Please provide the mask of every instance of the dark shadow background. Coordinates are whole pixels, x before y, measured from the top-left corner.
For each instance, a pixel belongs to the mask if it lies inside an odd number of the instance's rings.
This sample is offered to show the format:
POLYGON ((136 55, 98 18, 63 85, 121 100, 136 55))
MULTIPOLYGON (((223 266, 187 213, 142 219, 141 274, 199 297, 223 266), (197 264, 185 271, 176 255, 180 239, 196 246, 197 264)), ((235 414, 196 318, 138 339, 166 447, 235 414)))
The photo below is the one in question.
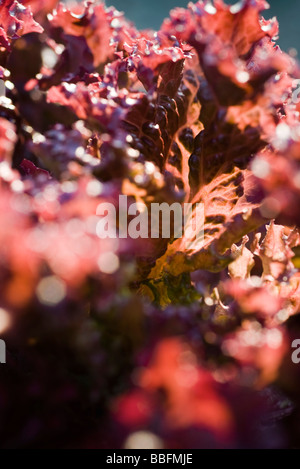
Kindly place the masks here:
MULTIPOLYGON (((141 29, 148 28, 159 29, 160 25, 171 9, 177 6, 185 7, 189 0, 110 0, 105 0, 108 6, 113 5, 118 9, 125 12, 127 18, 135 22, 136 26, 141 29)), ((300 26, 299 22, 300 12, 300 0, 268 0, 271 6, 270 10, 263 13, 264 18, 269 18, 275 16, 279 19, 280 33, 279 43, 282 49, 287 51, 291 48, 296 48, 300 52, 300 26)), ((231 4, 236 3, 235 1, 226 1, 231 4)))

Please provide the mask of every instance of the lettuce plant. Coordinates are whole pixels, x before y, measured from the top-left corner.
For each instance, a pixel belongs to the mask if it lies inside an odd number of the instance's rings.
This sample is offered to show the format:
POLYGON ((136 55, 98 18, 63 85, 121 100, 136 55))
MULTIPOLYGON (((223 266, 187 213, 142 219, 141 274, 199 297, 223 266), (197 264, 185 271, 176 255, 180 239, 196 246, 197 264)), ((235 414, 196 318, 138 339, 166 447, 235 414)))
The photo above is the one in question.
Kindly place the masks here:
POLYGON ((33 448, 52 447, 138 448, 146 444, 156 448, 246 448, 299 447, 299 367, 291 359, 293 340, 299 338, 300 282, 300 239, 298 229, 300 222, 300 104, 294 99, 300 71, 295 59, 276 46, 278 27, 276 19, 266 20, 260 15, 269 5, 263 0, 243 0, 231 6, 220 0, 202 1, 172 10, 159 31, 140 31, 115 9, 93 1, 73 5, 41 0, 3 0, 0 7, 0 75, 4 85, 0 102, 0 333, 7 346, 7 363, 1 365, 0 396, 0 440, 3 447, 33 448), (193 249, 186 237, 135 239, 100 239, 97 233, 97 208, 100 203, 113 203, 118 212, 119 195, 126 195, 132 202, 204 205, 204 243, 193 249))

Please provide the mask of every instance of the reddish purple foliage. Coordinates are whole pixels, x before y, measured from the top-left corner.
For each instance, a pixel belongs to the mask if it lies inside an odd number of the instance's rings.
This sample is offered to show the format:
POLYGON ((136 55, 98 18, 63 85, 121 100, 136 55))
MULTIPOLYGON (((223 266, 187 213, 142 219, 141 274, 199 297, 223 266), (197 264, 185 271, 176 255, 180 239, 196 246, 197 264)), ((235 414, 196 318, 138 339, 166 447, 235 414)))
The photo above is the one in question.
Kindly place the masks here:
POLYGON ((118 448, 137 444, 137 432, 144 431, 158 448, 200 448, 295 447, 300 445, 299 406, 300 369, 291 360, 291 341, 300 337, 300 237, 300 147, 299 104, 293 102, 292 92, 300 73, 296 61, 277 47, 278 22, 264 20, 260 13, 268 6, 264 0, 244 0, 230 7, 221 0, 196 2, 185 9, 174 9, 159 31, 138 31, 119 11, 91 1, 72 7, 42 0, 27 0, 21 3, 5 1, 0 6, 0 64, 7 97, 0 97, 0 334, 7 344, 7 364, 1 367, 0 394, 0 441, 3 448, 76 447, 118 448), (120 193, 142 203, 203 202, 205 211, 204 245, 192 251, 186 239, 99 239, 96 229, 96 210, 100 202, 111 202, 117 207, 120 193))

